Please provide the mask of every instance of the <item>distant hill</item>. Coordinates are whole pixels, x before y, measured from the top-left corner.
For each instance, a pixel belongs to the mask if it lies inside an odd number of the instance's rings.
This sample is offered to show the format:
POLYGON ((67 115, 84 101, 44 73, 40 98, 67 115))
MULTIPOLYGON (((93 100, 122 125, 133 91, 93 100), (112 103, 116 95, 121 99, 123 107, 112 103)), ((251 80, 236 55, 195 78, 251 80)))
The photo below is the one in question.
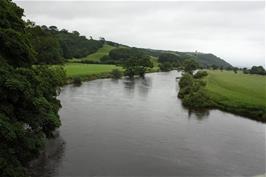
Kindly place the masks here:
POLYGON ((180 57, 185 59, 188 58, 192 58, 197 61, 200 65, 204 67, 209 66, 215 65, 221 67, 221 66, 225 68, 230 67, 232 67, 232 65, 224 60, 218 57, 213 54, 208 53, 204 53, 186 52, 182 52, 166 50, 162 50, 146 49, 141 49, 147 52, 146 53, 150 55, 155 57, 159 57, 160 54, 165 53, 171 53, 179 55, 180 57))
POLYGON ((84 36, 81 36, 78 31, 69 32, 65 29, 59 30, 56 26, 52 26, 48 27, 44 25, 42 26, 38 26, 31 22, 27 22, 27 33, 30 37, 31 44, 36 52, 38 60, 35 64, 48 64, 61 63, 65 60, 83 61, 84 62, 99 63, 110 61, 109 54, 112 50, 116 50, 118 48, 126 48, 129 50, 120 50, 123 51, 132 52, 141 51, 147 55, 153 57, 154 61, 163 53, 171 53, 179 56, 181 60, 189 58, 193 59, 199 63, 203 67, 215 65, 219 67, 233 67, 231 65, 222 59, 212 54, 199 53, 191 52, 183 52, 163 50, 158 50, 132 47, 111 41, 106 41, 103 37, 99 40, 88 39, 84 36), (106 60, 101 60, 103 58, 106 60))
POLYGON ((192 53, 188 52, 184 54, 186 55, 190 55, 195 56, 195 60, 200 64, 203 66, 210 66, 215 65, 220 67, 221 66, 225 68, 230 67, 231 67, 233 66, 224 60, 218 57, 213 54, 209 53, 192 53))

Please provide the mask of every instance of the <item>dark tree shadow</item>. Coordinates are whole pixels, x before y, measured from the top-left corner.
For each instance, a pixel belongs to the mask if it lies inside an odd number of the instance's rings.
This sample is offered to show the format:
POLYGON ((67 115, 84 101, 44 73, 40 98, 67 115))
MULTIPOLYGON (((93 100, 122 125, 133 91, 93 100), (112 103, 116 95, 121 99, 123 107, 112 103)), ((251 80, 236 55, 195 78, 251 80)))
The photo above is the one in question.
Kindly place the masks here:
POLYGON ((191 109, 187 109, 188 111, 188 118, 191 119, 189 118, 194 118, 194 116, 197 120, 201 121, 208 118, 209 116, 209 110, 207 109, 199 109, 197 110, 193 109, 195 110, 191 109))
POLYGON ((58 167, 61 163, 64 155, 65 149, 65 142, 57 131, 56 134, 54 138, 47 140, 45 149, 44 150, 41 154, 39 158, 31 162, 28 170, 29 176, 34 177, 51 177, 56 176, 58 167))

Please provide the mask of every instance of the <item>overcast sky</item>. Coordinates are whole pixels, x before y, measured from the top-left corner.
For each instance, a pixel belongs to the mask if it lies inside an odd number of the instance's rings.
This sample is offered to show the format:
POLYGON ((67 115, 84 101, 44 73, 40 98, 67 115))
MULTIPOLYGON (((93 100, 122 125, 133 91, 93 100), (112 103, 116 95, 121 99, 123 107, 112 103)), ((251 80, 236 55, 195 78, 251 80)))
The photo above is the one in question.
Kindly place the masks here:
POLYGON ((92 36, 95 38, 104 37, 108 40, 136 47, 182 51, 196 51, 207 53, 212 53, 222 58, 235 66, 242 66, 261 65, 265 66, 265 15, 265 5, 263 1, 259 2, 249 2, 245 1, 241 2, 211 2, 205 1, 199 2, 140 2, 108 2, 76 1, 34 1, 14 0, 18 5, 25 9, 26 18, 36 22, 38 25, 55 25, 60 29, 64 28, 70 31, 76 30, 87 37, 92 36))

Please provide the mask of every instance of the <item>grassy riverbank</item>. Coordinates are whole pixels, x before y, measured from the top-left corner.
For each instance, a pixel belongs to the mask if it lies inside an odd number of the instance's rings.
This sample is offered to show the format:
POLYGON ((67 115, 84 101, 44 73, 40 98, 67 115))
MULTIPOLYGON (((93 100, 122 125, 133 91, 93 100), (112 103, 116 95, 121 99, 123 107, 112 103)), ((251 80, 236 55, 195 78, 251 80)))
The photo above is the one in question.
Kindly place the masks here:
POLYGON ((266 76, 244 74, 241 72, 235 73, 231 71, 212 71, 208 70, 208 76, 204 79, 208 82, 205 88, 207 94, 210 98, 216 105, 219 108, 231 112, 252 118, 261 121, 266 122, 266 76))
MULTIPOLYGON (((123 71, 123 68, 119 66, 108 64, 92 64, 72 63, 66 63, 64 66, 64 68, 66 72, 67 80, 68 80, 67 83, 71 83, 73 79, 79 77, 82 81, 89 80, 99 79, 104 78, 108 78, 112 76, 110 74, 113 69, 118 69, 122 71, 123 71)), ((159 67, 157 66, 154 67, 147 70, 147 73, 156 72, 160 71, 159 70, 159 67)))
POLYGON ((122 68, 115 65, 94 64, 89 64, 73 63, 68 63, 64 65, 64 68, 66 72, 67 80, 68 78, 68 83, 71 83, 73 79, 78 77, 82 80, 92 80, 97 79, 110 77, 110 73, 113 69, 117 69, 122 70, 122 68))

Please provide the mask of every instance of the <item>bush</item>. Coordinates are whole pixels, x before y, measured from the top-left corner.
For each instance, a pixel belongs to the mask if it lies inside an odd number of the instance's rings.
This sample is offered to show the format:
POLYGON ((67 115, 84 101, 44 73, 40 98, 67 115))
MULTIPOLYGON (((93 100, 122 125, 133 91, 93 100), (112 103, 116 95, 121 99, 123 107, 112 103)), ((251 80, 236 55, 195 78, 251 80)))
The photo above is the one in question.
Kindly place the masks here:
MULTIPOLYGON (((206 82, 200 79, 196 79, 190 74, 187 73, 182 76, 179 83, 180 89, 178 95, 179 98, 182 98, 183 104, 186 106, 193 108, 199 108, 210 107, 211 105, 210 99, 208 97, 202 88, 206 85, 206 82)), ((208 73, 205 71, 201 71, 196 74, 196 77, 202 77, 208 73)))
POLYGON ((115 79, 117 79, 121 78, 123 74, 122 73, 121 71, 117 69, 113 69, 111 73, 111 77, 115 79))
POLYGON ((205 71, 198 71, 195 75, 194 73, 194 78, 197 79, 203 78, 204 77, 208 75, 209 74, 205 71))
POLYGON ((81 85, 82 83, 82 81, 80 77, 75 77, 73 80, 73 84, 77 86, 81 85))
POLYGON ((252 66, 252 68, 250 70, 250 74, 254 74, 265 75, 266 73, 265 68, 264 70, 263 66, 252 66))
POLYGON ((186 106, 188 106, 192 108, 203 108, 210 107, 211 105, 210 101, 205 92, 201 89, 197 90, 199 91, 193 92, 192 92, 188 95, 184 96, 183 100, 183 104, 186 106))
POLYGON ((193 84, 193 78, 191 74, 184 73, 186 74, 183 74, 179 82, 179 84, 180 88, 184 88, 185 87, 193 84))
POLYGON ((165 63, 162 63, 159 65, 160 71, 169 71, 173 69, 173 68, 172 64, 168 62, 163 62, 165 63))

